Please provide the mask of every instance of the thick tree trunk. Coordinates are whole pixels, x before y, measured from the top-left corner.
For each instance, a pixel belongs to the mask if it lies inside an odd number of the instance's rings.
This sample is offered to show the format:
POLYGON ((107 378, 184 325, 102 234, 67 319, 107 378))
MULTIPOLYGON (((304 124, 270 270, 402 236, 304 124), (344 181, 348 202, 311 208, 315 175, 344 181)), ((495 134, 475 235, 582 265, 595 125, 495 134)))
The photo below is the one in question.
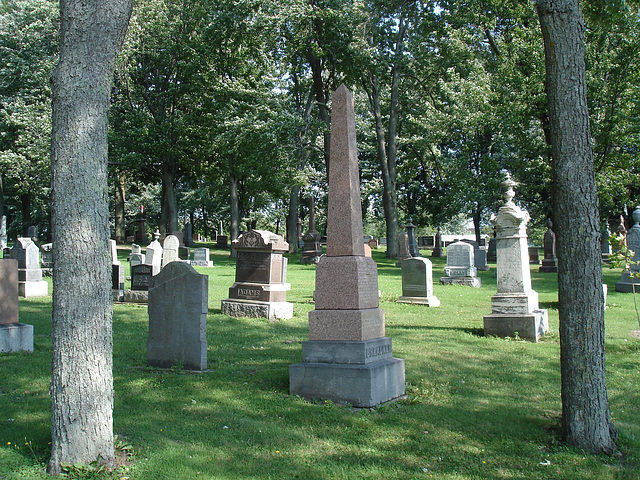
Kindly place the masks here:
POLYGON ((22 236, 25 237, 28 235, 28 230, 31 225, 31 193, 25 193, 21 195, 22 223, 22 236))
POLYGON ((289 211, 287 217, 287 230, 286 228, 287 241, 289 244, 289 253, 297 253, 299 250, 297 236, 298 206, 300 187, 296 185, 291 188, 289 200, 289 211))
POLYGON ((60 474, 62 462, 88 464, 96 459, 111 466, 114 462, 112 411, 113 406, 112 355, 111 263, 109 252, 109 227, 107 165, 107 116, 111 84, 116 57, 123 40, 132 6, 131 0, 63 0, 60 4, 61 13, 59 62, 52 76, 52 198, 54 271, 53 284, 52 346, 53 351, 51 388, 52 406, 52 442, 48 473, 60 474))
POLYGON ((115 239, 117 244, 124 244, 126 241, 125 206, 125 196, 126 174, 123 172, 117 172, 115 186, 115 239))
POLYGON ((557 242, 562 392, 563 434, 568 443, 593 453, 613 452, 615 448, 610 421, 605 372, 604 337, 604 312, 600 244, 600 225, 587 104, 583 36, 584 24, 578 0, 536 0, 543 35, 546 61, 546 77, 554 174, 556 238, 557 242))
MULTIPOLYGON (((238 181, 234 174, 230 173, 229 177, 230 197, 230 217, 231 215, 230 224, 230 241, 235 240, 239 235, 240 214, 239 203, 238 181)), ((235 258, 235 250, 231 248, 231 256, 235 258)))
POLYGON ((382 198, 385 217, 387 241, 387 249, 386 256, 389 258, 397 258, 398 254, 398 246, 397 242, 398 232, 398 220, 396 190, 395 167, 395 157, 393 166, 390 170, 390 163, 387 154, 393 150, 393 154, 395 155, 395 141, 392 149, 387 149, 385 138, 385 131, 382 118, 379 93, 377 79, 371 74, 367 90, 371 111, 374 118, 376 136, 377 154, 382 174, 383 186, 382 198))
POLYGON ((164 235, 178 230, 177 201, 175 194, 176 171, 175 162, 169 159, 164 159, 162 163, 161 179, 162 185, 161 212, 161 219, 159 227, 160 233, 164 235))

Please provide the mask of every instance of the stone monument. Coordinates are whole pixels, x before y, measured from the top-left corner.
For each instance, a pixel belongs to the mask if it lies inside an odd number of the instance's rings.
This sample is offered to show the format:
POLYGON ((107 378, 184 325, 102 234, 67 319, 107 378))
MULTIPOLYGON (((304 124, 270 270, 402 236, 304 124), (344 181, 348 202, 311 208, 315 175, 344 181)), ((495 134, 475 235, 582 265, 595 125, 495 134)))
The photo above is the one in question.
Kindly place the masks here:
POLYGON ((195 266, 208 267, 214 267, 213 263, 210 259, 210 248, 199 247, 194 249, 193 260, 191 260, 191 265, 195 266))
POLYGON ((147 364, 153 367, 168 368, 178 366, 191 370, 207 370, 207 360, 206 318, 208 311, 208 276, 199 274, 186 262, 169 262, 159 274, 151 277, 148 296, 149 331, 147 346, 147 364))
POLYGON ((408 239, 408 244, 409 252, 411 257, 421 257, 421 256, 417 242, 415 232, 416 227, 412 224, 412 220, 410 219, 408 224, 405 227, 407 233, 408 239))
POLYGON ((398 240, 398 260, 395 265, 397 266, 401 266, 403 260, 407 259, 412 257, 410 250, 409 237, 407 230, 402 226, 400 227, 404 229, 398 235, 397 242, 398 240))
POLYGON ((441 257, 443 256, 442 245, 442 238, 441 234, 440 229, 438 229, 434 240, 434 249, 431 256, 434 257, 441 257))
POLYGON ((384 313, 379 307, 377 269, 376 263, 364 254, 363 232, 353 97, 343 84, 333 95, 332 112, 327 227, 327 254, 319 260, 316 269, 315 309, 309 313, 309 339, 302 344, 302 362, 290 366, 290 393, 308 399, 323 399, 342 404, 350 404, 356 407, 369 407, 392 400, 404 394, 405 385, 404 360, 392 357, 392 340, 385 336, 384 313))
POLYGON ((130 266, 132 267, 135 265, 144 264, 144 256, 142 253, 140 245, 133 243, 131 247, 131 253, 129 257, 130 266))
POLYGON ((317 264, 317 263, 322 255, 322 249, 320 241, 320 235, 317 233, 315 223, 315 202, 314 197, 310 197, 309 206, 309 230, 303 237, 303 248, 300 263, 305 264, 317 264))
POLYGON ((26 351, 31 352, 34 350, 33 327, 32 325, 23 324, 19 322, 18 304, 18 260, 6 258, 0 260, 0 352, 9 352, 26 351))
POLYGON ((477 275, 477 268, 475 267, 474 248, 472 244, 461 241, 456 241, 447 247, 447 265, 444 270, 445 276, 440 277, 440 283, 447 285, 453 284, 470 286, 476 288, 481 287, 481 280, 477 275))
POLYGON ((7 247, 7 240, 8 242, 6 223, 6 216, 2 216, 1 218, 0 216, 0 250, 2 250, 7 247))
POLYGON ((152 275, 156 275, 160 272, 162 265, 162 259, 163 249, 161 245, 158 240, 160 236, 160 232, 156 230, 153 241, 148 245, 145 251, 145 257, 144 264, 152 266, 152 275))
POLYGON ((293 304, 286 301, 286 293, 290 288, 290 284, 286 283, 287 259, 282 255, 289 250, 289 244, 285 242, 282 236, 264 230, 250 230, 232 242, 232 248, 237 251, 235 283, 229 288, 229 299, 222 300, 221 309, 222 313, 234 317, 262 317, 274 320, 292 318, 293 314, 293 304))
POLYGON ((529 218, 528 212, 522 211, 513 201, 515 183, 508 174, 502 185, 505 203, 499 210, 498 214, 492 219, 496 232, 497 270, 497 292, 491 299, 492 313, 484 317, 484 335, 504 337, 513 336, 517 333, 519 337, 536 342, 548 329, 548 312, 538 307, 538 294, 531 287, 531 283, 526 228, 529 218))
POLYGON ((608 222, 605 222, 601 237, 601 246, 602 260, 606 263, 610 263, 609 257, 612 252, 611 245, 609 239, 611 235, 609 226, 608 222))
POLYGON ((111 239, 110 242, 112 266, 112 292, 114 301, 122 301, 124 298, 125 268, 118 259, 117 254, 117 246, 115 240, 111 239))
POLYGON ((164 240, 162 250, 162 255, 161 268, 163 268, 169 263, 177 261, 180 261, 179 254, 180 241, 178 237, 173 235, 167 235, 164 240))
POLYGON ((557 273, 558 269, 556 255, 556 245, 555 234, 552 229, 553 224, 550 218, 546 222, 547 230, 544 235, 543 243, 544 249, 544 256, 541 267, 539 268, 539 272, 546 273, 557 273))
POLYGON ((18 290, 19 296, 26 297, 39 297, 48 295, 48 283, 42 279, 42 273, 39 248, 30 238, 24 237, 19 237, 14 244, 10 256, 18 261, 18 290))
POLYGON ((402 270, 402 296, 399 297, 398 302, 403 303, 419 304, 434 307, 440 306, 440 301, 433 293, 432 265, 430 260, 423 257, 405 259, 401 264, 402 270))
POLYGON ((633 256, 630 260, 629 270, 622 273, 621 281, 616 283, 614 291, 626 293, 634 292, 640 290, 640 223, 640 206, 637 206, 632 213, 633 226, 626 232, 626 243, 629 250, 633 251, 633 256))

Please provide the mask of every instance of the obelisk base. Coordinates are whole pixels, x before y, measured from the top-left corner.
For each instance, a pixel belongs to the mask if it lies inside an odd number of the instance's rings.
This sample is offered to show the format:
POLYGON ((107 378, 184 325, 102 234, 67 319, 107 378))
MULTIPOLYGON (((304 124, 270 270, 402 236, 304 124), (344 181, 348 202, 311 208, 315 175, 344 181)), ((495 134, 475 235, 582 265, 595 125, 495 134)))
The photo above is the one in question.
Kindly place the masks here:
POLYGON ((485 336, 512 337, 516 335, 520 338, 536 342, 548 331, 548 312, 544 309, 535 310, 530 313, 520 314, 491 314, 484 316, 484 332, 485 336))
POLYGON ((31 325, 20 323, 14 323, 10 324, 0 324, 0 352, 17 352, 22 351, 33 352, 34 348, 34 327, 31 325))
POLYGON ((405 391, 405 379, 404 360, 392 357, 391 339, 386 337, 365 341, 303 341, 302 350, 303 362, 290 365, 290 394, 298 395, 308 400, 330 400, 338 404, 349 404, 356 407, 371 407, 401 397, 405 391))

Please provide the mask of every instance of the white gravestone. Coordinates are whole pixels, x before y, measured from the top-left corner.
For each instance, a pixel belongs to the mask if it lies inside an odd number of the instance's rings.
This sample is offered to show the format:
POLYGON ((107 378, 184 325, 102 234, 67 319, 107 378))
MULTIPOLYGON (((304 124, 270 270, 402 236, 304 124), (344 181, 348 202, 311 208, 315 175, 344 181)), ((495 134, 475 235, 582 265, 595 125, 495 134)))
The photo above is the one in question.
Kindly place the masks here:
POLYGON ((445 276, 440 278, 440 282, 446 285, 455 284, 471 286, 477 288, 481 287, 481 280, 477 275, 477 270, 475 266, 474 251, 474 246, 466 242, 458 241, 451 244, 447 247, 447 265, 444 270, 445 276))
POLYGON ((163 245, 162 256, 162 260, 161 267, 164 268, 167 264, 175 261, 179 261, 179 248, 180 242, 177 236, 172 235, 168 235, 165 239, 163 245))
POLYGON ((200 248, 195 248, 194 251, 193 260, 191 261, 191 265, 196 266, 213 267, 213 263, 210 259, 210 249, 202 247, 200 248))

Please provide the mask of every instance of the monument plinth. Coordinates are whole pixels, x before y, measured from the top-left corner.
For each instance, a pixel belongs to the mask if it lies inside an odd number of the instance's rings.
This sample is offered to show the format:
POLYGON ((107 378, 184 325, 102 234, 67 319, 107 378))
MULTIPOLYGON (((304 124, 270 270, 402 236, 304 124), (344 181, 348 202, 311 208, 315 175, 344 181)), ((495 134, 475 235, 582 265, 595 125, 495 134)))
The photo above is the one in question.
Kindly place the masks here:
POLYGON ((343 85, 334 93, 332 107, 331 142, 330 152, 327 233, 327 255, 319 258, 316 269, 315 309, 309 313, 309 340, 302 343, 302 362, 290 366, 290 393, 309 399, 324 399, 343 404, 350 404, 357 407, 369 407, 403 396, 405 387, 404 360, 392 357, 391 339, 384 336, 384 311, 379 308, 377 266, 372 258, 365 256, 355 130, 355 118, 351 93, 343 85))
POLYGON ((531 288, 531 281, 526 226, 529 219, 528 213, 522 210, 513 202, 515 182, 508 175, 503 185, 505 203, 493 220, 496 233, 497 273, 497 292, 491 299, 492 313, 484 317, 484 335, 504 337, 513 336, 517 333, 519 337, 537 342, 539 338, 548 330, 548 312, 538 307, 538 294, 531 288))

